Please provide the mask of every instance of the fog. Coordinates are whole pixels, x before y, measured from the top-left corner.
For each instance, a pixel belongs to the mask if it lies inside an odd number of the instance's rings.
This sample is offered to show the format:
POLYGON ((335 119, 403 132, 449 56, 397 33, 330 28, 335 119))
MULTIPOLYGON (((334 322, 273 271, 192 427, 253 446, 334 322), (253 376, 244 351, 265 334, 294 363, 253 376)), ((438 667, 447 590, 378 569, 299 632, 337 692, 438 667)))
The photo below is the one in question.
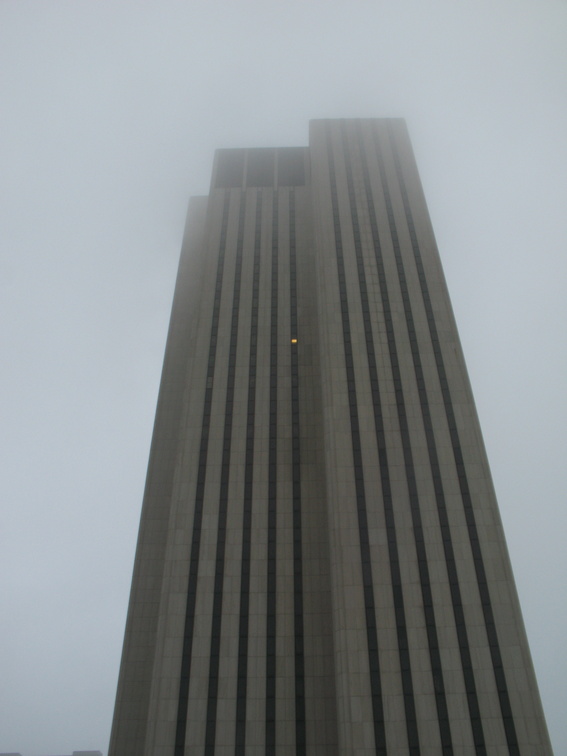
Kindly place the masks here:
POLYGON ((567 226, 565 218, 567 175, 567 3, 563 0, 388 3, 377 0, 258 2, 3 1, 0 5, 0 343, 0 451, 3 459, 0 481, 0 750, 31 756, 107 748, 150 439, 185 211, 189 195, 207 194, 214 148, 306 145, 310 118, 403 116, 407 121, 441 254, 485 438, 549 729, 556 754, 567 753, 567 653, 567 571, 565 486, 567 226))

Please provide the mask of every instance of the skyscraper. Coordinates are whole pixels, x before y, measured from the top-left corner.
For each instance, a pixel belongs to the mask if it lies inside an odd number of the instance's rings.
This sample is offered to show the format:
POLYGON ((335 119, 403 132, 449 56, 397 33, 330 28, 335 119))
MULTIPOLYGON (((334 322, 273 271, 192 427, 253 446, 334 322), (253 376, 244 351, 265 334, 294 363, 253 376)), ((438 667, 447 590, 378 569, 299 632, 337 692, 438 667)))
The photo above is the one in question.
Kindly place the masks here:
POLYGON ((192 200, 179 270, 152 443, 110 749, 111 756, 377 755, 544 756, 551 752, 485 452, 446 287, 405 125, 399 120, 313 121, 308 148, 218 150, 209 197, 192 200))

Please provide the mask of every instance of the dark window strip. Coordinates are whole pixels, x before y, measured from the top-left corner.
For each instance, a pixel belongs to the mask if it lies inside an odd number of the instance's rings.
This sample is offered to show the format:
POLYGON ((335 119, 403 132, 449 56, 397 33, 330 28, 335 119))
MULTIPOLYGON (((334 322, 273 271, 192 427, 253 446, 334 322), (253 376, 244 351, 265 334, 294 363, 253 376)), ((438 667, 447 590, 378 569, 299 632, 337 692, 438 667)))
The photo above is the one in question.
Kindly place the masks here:
POLYGON ((189 571, 183 647, 182 652, 174 756, 184 756, 187 721, 187 713, 196 601, 201 529, 203 510, 212 396, 218 334, 218 326, 224 267, 230 198, 230 191, 225 191, 215 288, 212 323, 207 366, 206 386, 201 435, 196 488, 189 571))
MULTIPOLYGON (((431 585, 412 450, 394 332, 390 317, 388 317, 386 331, 394 386, 399 384, 399 389, 395 391, 396 405, 401 435, 410 506, 425 620, 441 744, 444 756, 451 756, 453 749, 435 616, 431 595, 431 585)), ((367 348, 370 383, 371 384, 376 436, 379 443, 379 461, 384 505, 387 527, 394 526, 393 504, 386 448, 384 443, 385 435, 369 303, 353 177, 351 153, 345 131, 343 126, 342 139, 347 175, 347 183, 353 228, 364 326, 367 348)), ((378 264, 380 288, 384 312, 391 313, 388 289, 383 266, 378 264)), ((368 170, 362 143, 359 138, 358 143, 367 197, 370 188, 368 170)), ((376 241, 373 237, 376 257, 376 241)))
POLYGON ((256 199, 255 236, 254 247, 251 321, 249 368, 249 384, 247 414, 243 516, 242 536, 241 586, 237 683, 235 756, 245 756, 248 647, 250 570, 252 515, 252 504, 255 425, 257 342, 260 263, 262 200, 262 193, 258 191, 256 199))
POLYGON ((273 192, 271 268, 271 309, 270 332, 270 381, 269 404, 270 410, 269 427, 268 478, 268 534, 267 557, 267 613, 266 636, 266 704, 265 715, 266 719, 265 742, 266 756, 275 756, 276 748, 276 598, 277 576, 277 433, 277 404, 278 386, 277 382, 278 364, 277 354, 278 342, 278 191, 273 192))
POLYGON ((243 236, 245 216, 245 193, 241 192, 231 322, 231 328, 223 437, 223 448, 221 468, 217 542, 212 617, 212 627, 209 668, 209 677, 204 756, 214 756, 216 733, 216 716, 218 697, 218 678, 219 674, 225 554, 231 446, 232 442, 232 418, 235 387, 235 375, 240 302, 243 247, 243 236))
POLYGON ((513 756, 519 756, 519 749, 504 672, 486 574, 479 543, 478 532, 470 490, 448 382, 428 286, 412 213, 401 167, 395 137, 389 124, 389 135, 392 148, 396 173, 404 207, 411 243, 426 314, 447 419, 466 521, 474 559, 475 569, 484 616, 487 636, 497 687, 502 717, 509 753, 513 756))
MULTIPOLYGON (((378 156, 379 170, 398 275, 416 380, 434 488, 438 516, 441 532, 452 601, 452 605, 463 672, 469 712, 476 752, 480 756, 486 755, 486 749, 482 725, 462 600, 443 486, 426 387, 411 305, 388 184, 379 144, 376 140, 375 146, 378 156)), ((369 177, 365 176, 376 253, 383 270, 382 253, 378 235, 375 211, 369 177)))
MULTIPOLYGON (((306 756, 306 746, 304 651, 302 551, 301 495, 300 469, 300 420, 298 370, 298 341, 291 342, 291 376, 292 440, 292 468, 293 472, 292 489, 293 513, 294 599, 295 671, 296 756, 306 756)), ((290 331, 292 340, 298 339, 297 304, 296 221, 295 192, 292 188, 289 192, 289 223, 290 295, 290 331)))
MULTIPOLYGON (((371 567, 371 555, 368 528, 365 489, 362 468, 362 459, 354 371, 354 364, 351 340, 342 239, 339 217, 339 206, 330 126, 327 132, 327 152, 330 172, 332 211, 335 228, 335 249, 337 263, 347 381, 353 457, 355 472, 355 486, 363 578, 363 592, 365 607, 367 640, 370 671, 378 672, 370 677, 376 756, 386 756, 385 724, 382 693, 379 673, 379 661, 375 603, 371 567)), ((407 651, 407 633, 403 605, 403 601, 396 601, 396 623, 405 640, 405 647, 407 651)), ((392 582, 394 585, 394 572, 398 563, 395 533, 390 530, 388 536, 392 574, 392 582)), ((409 688, 404 686, 406 713, 415 722, 415 709, 410 675, 409 680, 409 688)), ((394 593, 401 599, 401 593, 394 593)))

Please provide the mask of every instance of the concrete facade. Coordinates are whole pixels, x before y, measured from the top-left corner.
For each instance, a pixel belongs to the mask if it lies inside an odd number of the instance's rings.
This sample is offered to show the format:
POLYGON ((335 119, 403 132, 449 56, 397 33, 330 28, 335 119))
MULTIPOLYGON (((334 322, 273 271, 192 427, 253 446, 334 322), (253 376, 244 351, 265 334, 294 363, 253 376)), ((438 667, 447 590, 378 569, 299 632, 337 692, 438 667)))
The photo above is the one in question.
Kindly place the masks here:
POLYGON ((404 123, 398 120, 312 121, 308 148, 218 151, 209 197, 192 199, 175 293, 147 479, 109 756, 268 756, 435 755, 546 756, 551 751, 481 435, 440 261, 404 123))

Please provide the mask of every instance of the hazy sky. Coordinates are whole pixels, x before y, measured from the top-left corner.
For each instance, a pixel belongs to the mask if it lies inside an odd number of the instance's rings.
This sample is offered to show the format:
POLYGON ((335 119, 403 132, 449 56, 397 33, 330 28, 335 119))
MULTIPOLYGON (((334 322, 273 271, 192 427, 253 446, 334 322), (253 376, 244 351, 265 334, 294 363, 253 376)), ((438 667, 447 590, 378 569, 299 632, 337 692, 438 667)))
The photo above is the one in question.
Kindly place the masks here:
POLYGON ((215 147, 306 145, 309 118, 402 116, 407 119, 443 261, 488 450, 555 755, 567 754, 567 548, 566 464, 567 118, 567 0, 426 2, 351 0, 156 2, 3 0, 0 4, 0 454, 0 750, 35 756, 90 748, 107 749, 150 438, 186 204, 190 195, 207 193, 215 147))

